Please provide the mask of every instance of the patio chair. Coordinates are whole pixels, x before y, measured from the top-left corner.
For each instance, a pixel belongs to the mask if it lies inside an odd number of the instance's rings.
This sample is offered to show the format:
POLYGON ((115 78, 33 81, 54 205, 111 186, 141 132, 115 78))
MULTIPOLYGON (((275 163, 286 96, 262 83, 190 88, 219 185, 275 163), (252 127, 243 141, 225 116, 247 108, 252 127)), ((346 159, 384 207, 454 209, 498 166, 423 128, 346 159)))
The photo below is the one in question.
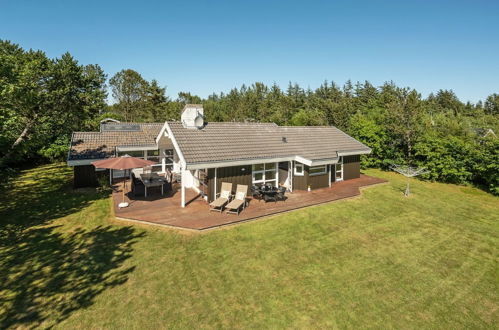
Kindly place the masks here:
POLYGON ((132 190, 134 197, 140 196, 144 196, 145 194, 145 187, 142 181, 132 172, 132 177, 131 184, 132 190))
POLYGON ((141 177, 143 180, 147 180, 147 181, 151 179, 152 173, 152 167, 150 166, 146 166, 143 168, 143 172, 141 177))
POLYGON ((288 198, 285 196, 286 190, 286 188, 284 187, 279 187, 277 190, 276 200, 284 201, 288 198))
POLYGON ((217 211, 221 213, 223 210, 226 204, 230 201, 232 190, 232 183, 222 182, 221 187, 221 192, 215 195, 219 197, 217 198, 209 204, 210 206, 210 211, 217 211))
POLYGON ((227 213, 231 213, 239 215, 240 211, 245 208, 246 204, 246 199, 248 187, 247 185, 237 185, 237 187, 235 197, 227 206, 226 204, 227 213))
POLYGON ((252 198, 261 201, 263 197, 260 187, 253 185, 251 188, 252 198))

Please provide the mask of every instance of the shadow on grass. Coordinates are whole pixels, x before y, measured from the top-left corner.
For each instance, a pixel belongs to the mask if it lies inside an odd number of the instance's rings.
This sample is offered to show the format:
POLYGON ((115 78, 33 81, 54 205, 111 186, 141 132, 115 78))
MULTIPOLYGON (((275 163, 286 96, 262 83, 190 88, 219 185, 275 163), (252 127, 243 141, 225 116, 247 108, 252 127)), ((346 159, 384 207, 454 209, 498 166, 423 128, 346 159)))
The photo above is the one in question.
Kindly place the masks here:
POLYGON ((65 166, 45 166, 37 171, 22 173, 9 189, 1 191, 0 204, 0 328, 15 327, 35 327, 39 325, 50 327, 65 319, 74 311, 91 305, 95 297, 106 289, 122 284, 127 281, 128 274, 134 270, 133 266, 124 267, 124 263, 133 253, 132 245, 145 234, 135 232, 132 227, 115 227, 103 225, 85 229, 78 228, 77 224, 63 228, 52 223, 53 220, 76 212, 107 195, 94 192, 76 193, 68 188, 68 173, 65 166))

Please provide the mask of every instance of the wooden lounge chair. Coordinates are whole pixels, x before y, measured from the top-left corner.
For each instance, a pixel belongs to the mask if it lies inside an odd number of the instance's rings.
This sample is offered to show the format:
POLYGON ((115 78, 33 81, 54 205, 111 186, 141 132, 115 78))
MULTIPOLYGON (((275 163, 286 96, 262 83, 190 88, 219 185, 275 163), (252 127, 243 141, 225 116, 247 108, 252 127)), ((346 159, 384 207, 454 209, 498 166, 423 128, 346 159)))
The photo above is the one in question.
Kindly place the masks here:
POLYGON ((219 197, 210 203, 210 211, 215 211, 222 212, 225 206, 230 200, 231 195, 232 191, 232 183, 222 182, 221 187, 221 192, 215 195, 219 197))
POLYGON ((237 187, 235 197, 226 207, 227 211, 227 213, 231 213, 239 215, 240 211, 245 208, 246 204, 246 199, 248 187, 247 185, 237 185, 237 187))

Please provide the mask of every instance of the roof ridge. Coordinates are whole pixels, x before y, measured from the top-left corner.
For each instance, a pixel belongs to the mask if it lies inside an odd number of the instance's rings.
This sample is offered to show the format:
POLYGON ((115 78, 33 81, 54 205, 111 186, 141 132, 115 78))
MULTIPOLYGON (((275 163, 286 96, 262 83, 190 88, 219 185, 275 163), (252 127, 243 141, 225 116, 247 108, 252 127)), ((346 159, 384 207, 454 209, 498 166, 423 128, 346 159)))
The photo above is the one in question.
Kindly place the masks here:
POLYGON ((139 125, 150 124, 161 125, 165 123, 163 122, 120 122, 118 123, 113 122, 109 123, 101 123, 104 125, 139 125))
MULTIPOLYGON (((280 127, 280 126, 273 122, 251 122, 233 121, 210 121, 206 123, 207 125, 212 124, 235 124, 254 125, 274 125, 280 127)), ((171 121, 167 120, 166 122, 170 123, 174 123, 181 124, 181 122, 179 121, 171 121)))
POLYGON ((317 128, 338 128, 332 125, 328 125, 312 126, 292 126, 289 125, 285 126, 280 126, 278 127, 285 128, 317 128))

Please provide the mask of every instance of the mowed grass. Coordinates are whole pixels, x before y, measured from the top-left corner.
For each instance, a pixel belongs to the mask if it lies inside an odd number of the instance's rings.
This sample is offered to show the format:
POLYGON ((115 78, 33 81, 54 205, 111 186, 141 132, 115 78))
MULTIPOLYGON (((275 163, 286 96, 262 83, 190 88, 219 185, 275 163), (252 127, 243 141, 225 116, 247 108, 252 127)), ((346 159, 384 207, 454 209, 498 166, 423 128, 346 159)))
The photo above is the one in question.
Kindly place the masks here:
POLYGON ((201 234, 181 232, 142 225, 135 226, 112 219, 109 195, 92 191, 75 192, 70 189, 71 170, 58 164, 23 171, 15 181, 0 193, 0 327, 113 328, 386 328, 495 328, 499 322, 499 199, 474 188, 412 180, 412 197, 404 198, 405 178, 392 173, 370 170, 365 173, 388 179, 390 183, 365 189, 359 198, 319 206, 201 234))

